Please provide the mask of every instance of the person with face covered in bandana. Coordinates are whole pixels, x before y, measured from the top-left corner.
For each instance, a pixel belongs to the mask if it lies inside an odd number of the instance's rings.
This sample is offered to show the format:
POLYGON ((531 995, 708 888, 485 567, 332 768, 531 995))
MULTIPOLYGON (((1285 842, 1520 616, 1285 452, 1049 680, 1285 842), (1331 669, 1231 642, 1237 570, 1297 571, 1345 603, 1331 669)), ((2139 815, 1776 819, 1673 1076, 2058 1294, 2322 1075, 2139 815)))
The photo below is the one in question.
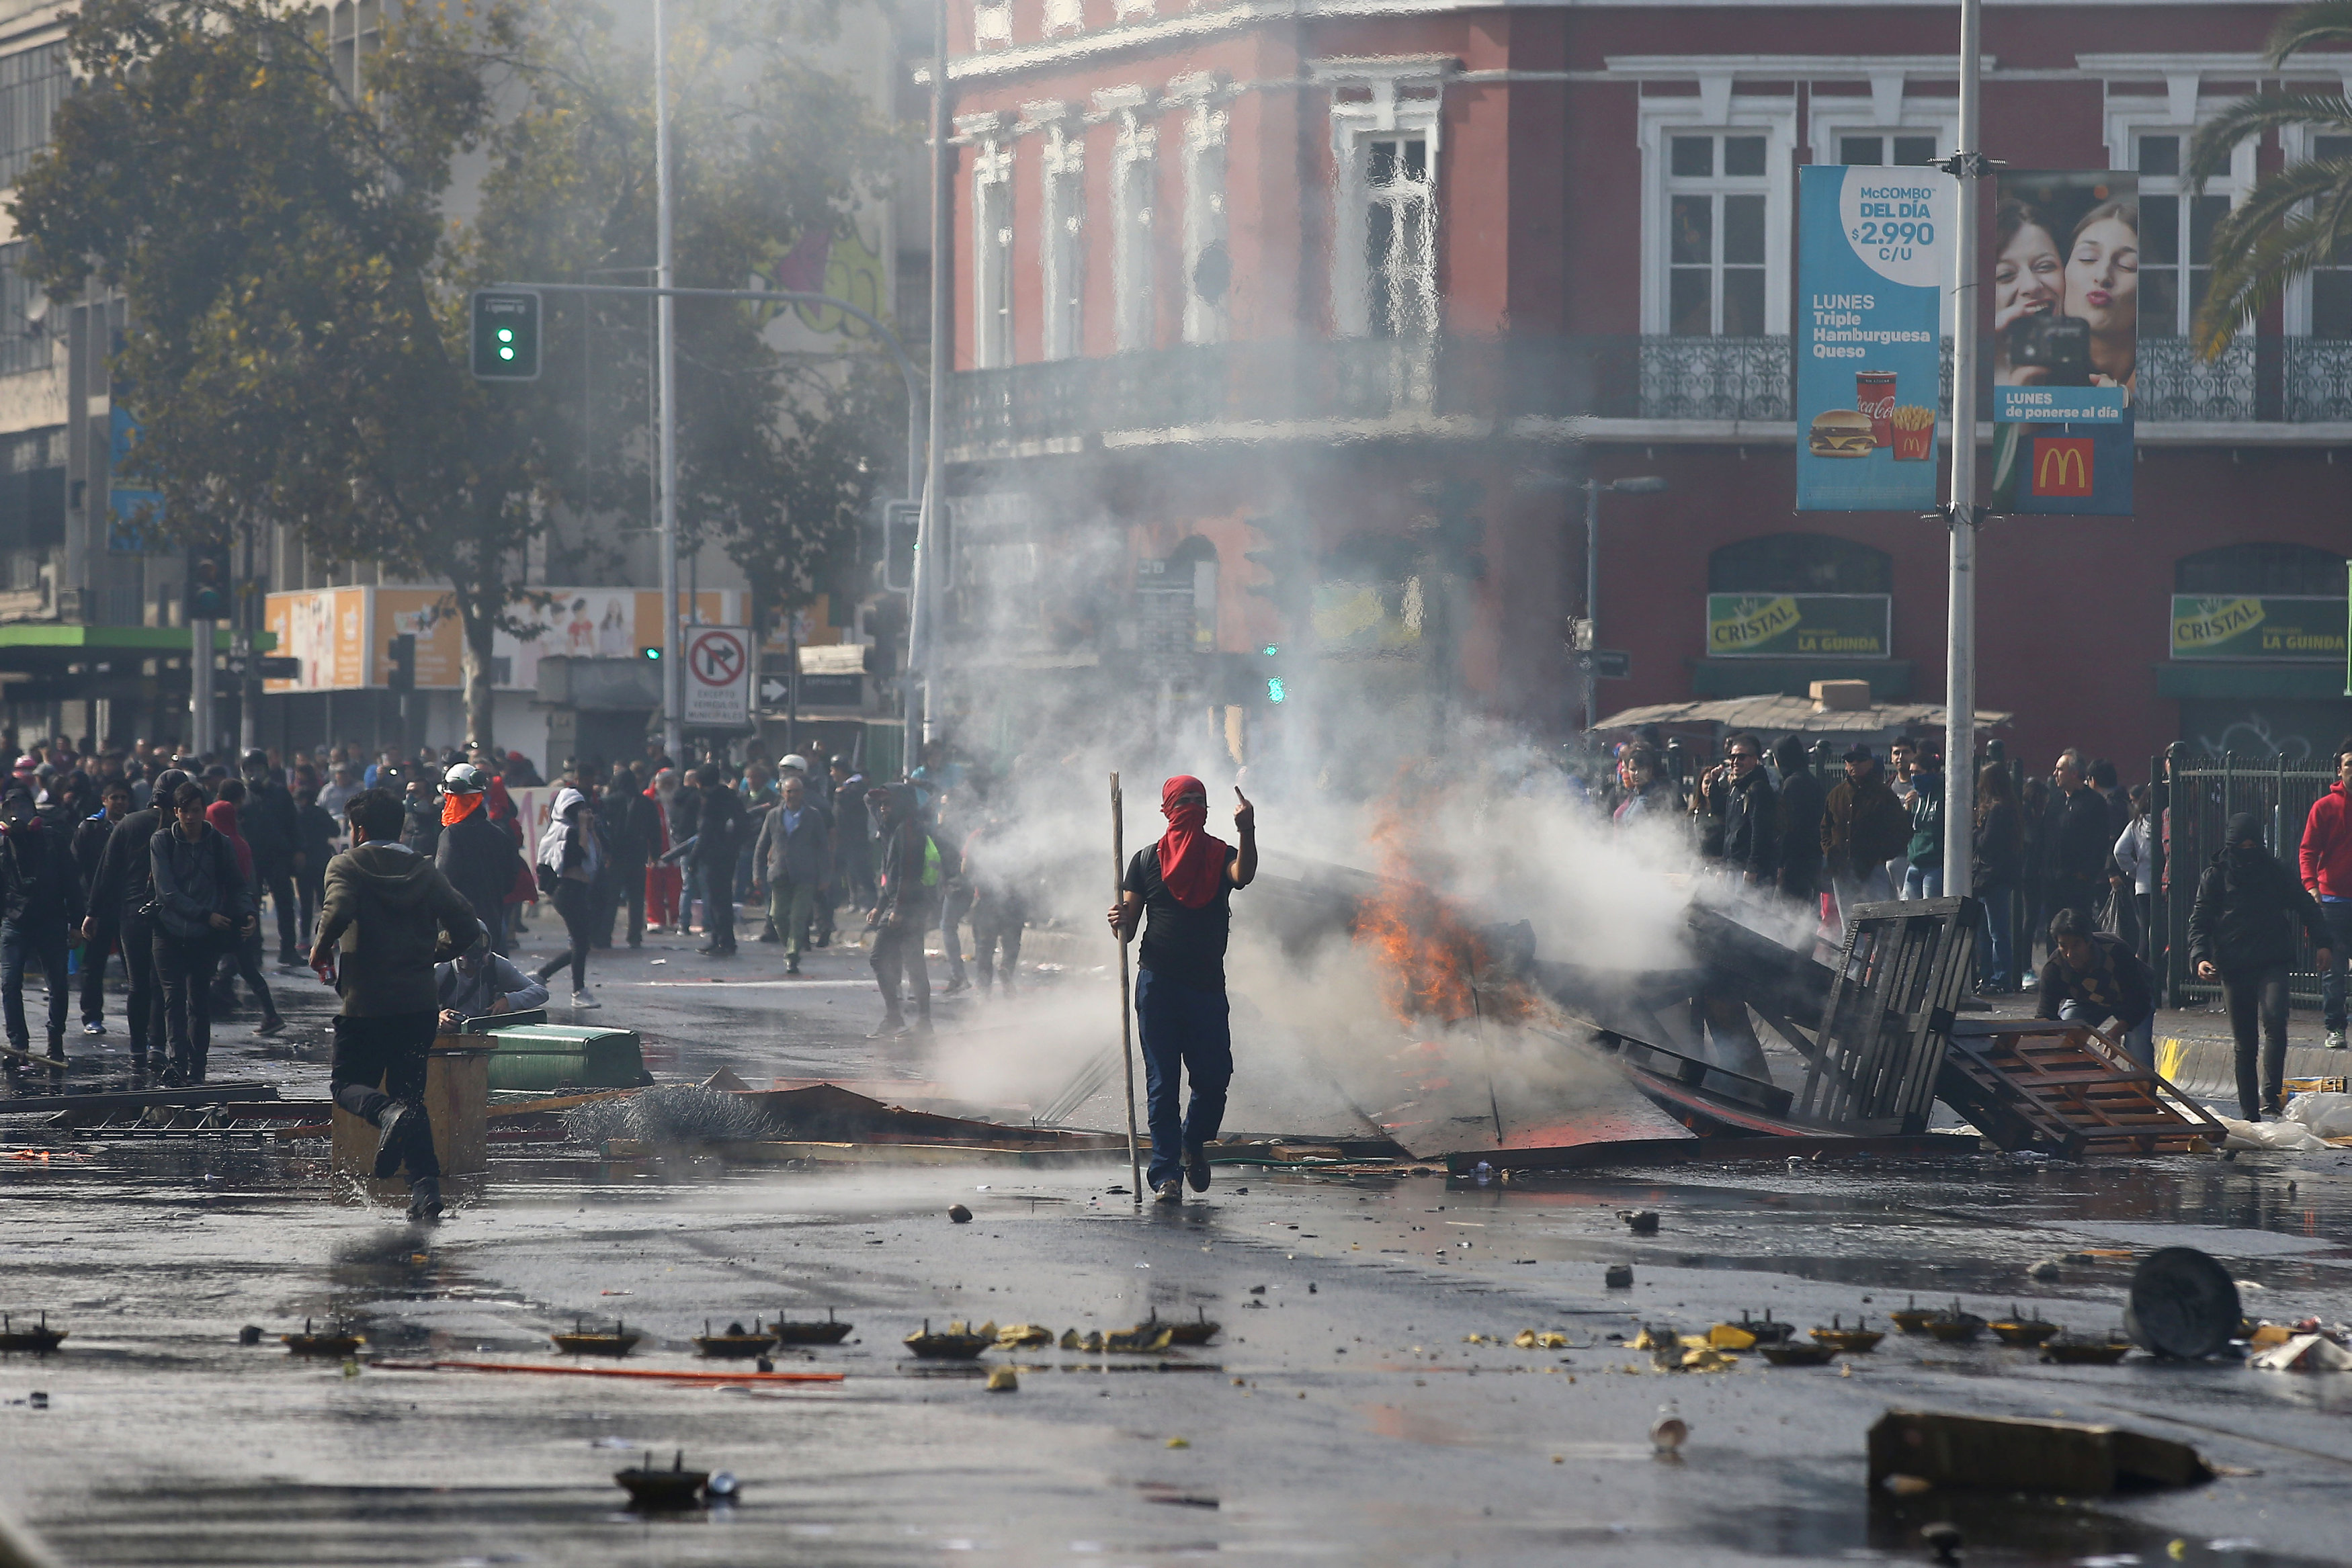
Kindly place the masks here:
POLYGON ((1180 1202, 1186 1178, 1195 1191, 1206 1191, 1212 1179, 1204 1145, 1217 1136, 1233 1068, 1223 960, 1230 927, 1230 892, 1250 885, 1258 865, 1254 808, 1237 788, 1234 821, 1238 848, 1206 833, 1206 788, 1197 777, 1177 776, 1163 785, 1162 811, 1170 826, 1160 841, 1132 856, 1123 880, 1120 901, 1108 911, 1109 926, 1124 943, 1149 909, 1150 916, 1139 951, 1134 1002, 1146 1073, 1152 1158, 1147 1180, 1160 1202, 1180 1202), (1189 1113, 1183 1113, 1180 1078, 1189 1074, 1192 1093, 1189 1113))
POLYGON ((911 783, 872 789, 867 797, 879 828, 877 903, 866 925, 875 936, 870 957, 887 1012, 868 1039, 929 1037, 932 1032, 929 973, 923 946, 925 934, 939 923, 942 885, 955 874, 956 867, 929 828, 911 783), (917 1020, 909 1026, 901 1009, 901 975, 917 1008, 917 1020))
MULTIPOLYGON (((0 821, 5 821, 5 841, 0 841, 0 1013, 4 1013, 8 1044, 16 1053, 29 1052, 29 1038, 22 995, 26 960, 39 962, 48 986, 47 1036, 49 1060, 62 1068, 68 988, 67 970, 68 931, 84 917, 82 881, 64 833, 41 822, 29 794, 12 786, 0 805, 0 821)), ((12 1074, 19 1065, 12 1059, 7 1065, 12 1074)))

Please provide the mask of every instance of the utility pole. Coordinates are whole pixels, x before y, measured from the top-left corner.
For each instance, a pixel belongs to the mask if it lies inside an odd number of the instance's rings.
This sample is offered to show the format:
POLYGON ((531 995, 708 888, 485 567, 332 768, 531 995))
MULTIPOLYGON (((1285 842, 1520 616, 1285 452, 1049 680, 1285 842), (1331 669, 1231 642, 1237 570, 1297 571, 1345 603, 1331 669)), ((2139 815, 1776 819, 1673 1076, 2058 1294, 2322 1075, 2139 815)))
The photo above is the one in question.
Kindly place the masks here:
POLYGON ((1949 166, 1957 180, 1956 262, 1953 295, 1954 355, 1952 439, 1948 521, 1950 544, 1948 622, 1944 892, 1948 897, 1969 894, 1973 835, 1975 670, 1974 660, 1976 545, 1979 517, 1977 504, 1978 261, 1979 204, 1975 182, 1990 172, 1980 150, 1980 0, 1960 0, 1958 142, 1949 166))
POLYGON ((237 632, 233 640, 233 662, 238 667, 240 730, 238 745, 240 755, 256 748, 258 743, 259 701, 261 687, 255 648, 260 604, 256 578, 253 524, 243 525, 243 563, 237 600, 237 632))
POLYGON ((916 559, 909 598, 908 667, 906 673, 902 771, 909 773, 920 761, 920 744, 929 725, 929 692, 939 604, 939 542, 944 502, 942 435, 945 381, 951 353, 950 332, 953 275, 952 146, 948 78, 948 5, 940 0, 934 9, 935 36, 931 67, 932 201, 929 341, 929 371, 926 461, 917 534, 916 559))
MULTIPOLYGON (((675 334, 673 297, 665 291, 656 297, 660 487, 659 536, 661 591, 663 608, 662 700, 664 749, 674 762, 683 762, 682 679, 678 630, 678 553, 676 510, 675 334)), ((655 46, 657 214, 656 287, 667 291, 673 284, 672 158, 667 93, 667 37, 665 0, 653 0, 655 46)))
POLYGON ((214 653, 215 623, 212 620, 190 621, 191 720, 189 744, 191 750, 200 758, 208 756, 214 746, 214 653))

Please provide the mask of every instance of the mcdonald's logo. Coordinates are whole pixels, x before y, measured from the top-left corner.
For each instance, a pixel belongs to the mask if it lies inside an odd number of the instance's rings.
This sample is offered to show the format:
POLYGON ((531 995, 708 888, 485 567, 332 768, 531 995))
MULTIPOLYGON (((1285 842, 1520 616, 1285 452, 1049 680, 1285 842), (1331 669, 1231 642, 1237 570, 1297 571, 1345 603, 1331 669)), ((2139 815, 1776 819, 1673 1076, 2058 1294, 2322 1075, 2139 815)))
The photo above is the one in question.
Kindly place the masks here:
POLYGON ((2095 467, 2093 440, 2084 437, 2038 437, 2034 439, 2031 492, 2033 496, 2054 497, 2087 497, 2092 495, 2095 467))

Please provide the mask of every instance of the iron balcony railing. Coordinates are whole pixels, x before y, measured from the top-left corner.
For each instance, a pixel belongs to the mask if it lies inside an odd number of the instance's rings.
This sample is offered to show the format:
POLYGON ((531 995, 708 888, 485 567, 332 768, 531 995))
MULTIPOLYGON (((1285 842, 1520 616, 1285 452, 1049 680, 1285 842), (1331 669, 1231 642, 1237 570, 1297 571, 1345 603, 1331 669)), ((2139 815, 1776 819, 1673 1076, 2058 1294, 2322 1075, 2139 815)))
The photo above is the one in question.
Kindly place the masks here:
MULTIPOLYGON (((1738 338, 1630 336, 1304 340, 1198 346, 962 372, 951 379, 947 412, 950 449, 968 456, 1055 450, 1119 433, 1311 434, 1336 422, 1595 417, 1675 421, 1785 423, 1792 419, 1790 342, 1785 337, 1738 338)), ((2145 423, 2352 423, 2352 341, 2268 337, 2241 340, 2214 362, 2199 360, 2184 339, 2143 339, 2138 413, 2145 423)), ((1950 344, 1945 343, 1943 407, 1950 410, 1950 344)), ((1990 417, 1990 390, 1981 393, 1980 413, 1990 417)))

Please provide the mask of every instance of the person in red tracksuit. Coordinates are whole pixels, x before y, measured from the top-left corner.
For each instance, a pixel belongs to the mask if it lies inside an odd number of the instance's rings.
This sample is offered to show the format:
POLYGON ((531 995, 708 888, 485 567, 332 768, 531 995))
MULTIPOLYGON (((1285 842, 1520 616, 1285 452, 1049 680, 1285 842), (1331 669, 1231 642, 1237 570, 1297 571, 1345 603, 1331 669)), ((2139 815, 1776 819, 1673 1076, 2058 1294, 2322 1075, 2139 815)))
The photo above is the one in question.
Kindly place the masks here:
POLYGON ((685 922, 680 905, 683 883, 683 868, 664 859, 674 846, 671 830, 671 804, 678 785, 676 769, 665 767, 656 774, 654 781, 642 794, 654 808, 655 830, 651 836, 646 869, 646 919, 647 927, 656 931, 667 927, 683 932, 685 922))
POLYGON ((2337 781, 2314 803, 2306 820, 2299 852, 2300 881, 2316 901, 2332 939, 2330 946, 2334 960, 2324 967, 2322 988, 2326 1048, 2339 1051, 2347 1048, 2346 960, 2352 952, 2352 737, 2347 737, 2336 747, 2337 781))

